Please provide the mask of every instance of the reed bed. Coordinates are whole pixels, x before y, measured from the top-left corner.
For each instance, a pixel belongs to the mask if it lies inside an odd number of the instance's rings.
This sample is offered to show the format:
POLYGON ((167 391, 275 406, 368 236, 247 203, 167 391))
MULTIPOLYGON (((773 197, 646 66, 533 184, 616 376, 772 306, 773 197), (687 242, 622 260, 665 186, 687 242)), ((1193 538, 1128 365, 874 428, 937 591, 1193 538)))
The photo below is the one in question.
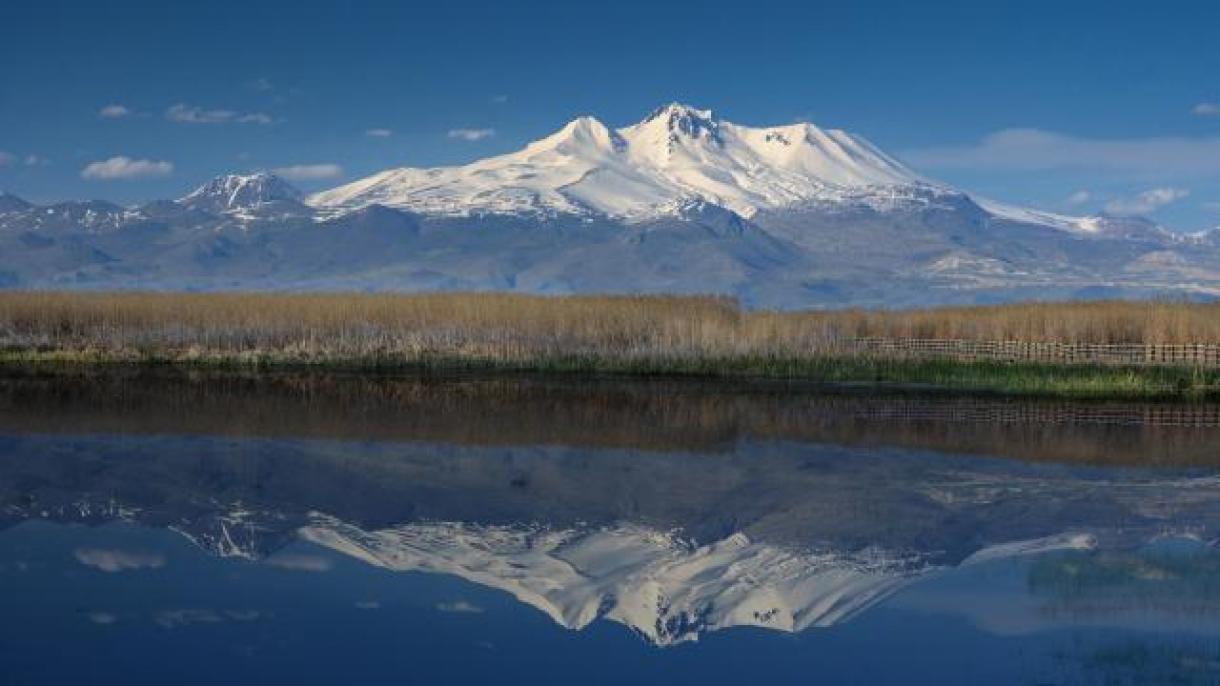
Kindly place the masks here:
MULTIPOLYGON (((287 364, 406 365, 482 365, 552 370, 714 374, 731 373, 813 377, 836 381, 857 380, 967 384, 1006 365, 911 359, 896 367, 872 356, 843 355, 843 342, 863 339, 936 339, 1106 344, 1220 344, 1220 305, 1170 302, 1074 302, 896 311, 847 310, 808 312, 749 311, 728 298, 660 296, 540 296, 488 293, 440 294, 336 294, 0 292, 0 350, 8 361, 36 360, 287 364)), ((1100 385, 1139 386, 1151 372, 1132 375, 1123 370, 1108 370, 1100 385)), ((1080 370, 1039 371, 1036 388, 1052 387, 1061 378, 1077 385, 1080 370)), ((1161 372, 1156 384, 1182 386, 1181 377, 1165 381, 1161 372)), ((1196 373, 1189 385, 1202 383, 1196 373)))

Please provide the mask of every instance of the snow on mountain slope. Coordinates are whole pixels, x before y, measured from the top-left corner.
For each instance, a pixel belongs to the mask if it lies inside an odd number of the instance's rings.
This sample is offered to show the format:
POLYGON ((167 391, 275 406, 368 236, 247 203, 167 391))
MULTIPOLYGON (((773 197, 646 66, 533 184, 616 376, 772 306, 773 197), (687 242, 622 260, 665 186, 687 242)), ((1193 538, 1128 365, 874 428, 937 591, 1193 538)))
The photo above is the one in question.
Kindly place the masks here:
POLYGON ((243 175, 231 174, 217 177, 175 202, 184 207, 212 212, 230 212, 253 208, 278 202, 299 202, 303 196, 297 189, 273 174, 265 172, 243 175))
POLYGON ((1047 226, 1066 231, 1084 234, 1099 234, 1106 224, 1104 217, 1076 217, 1034 209, 1018 207, 972 195, 974 202, 987 212, 996 217, 1024 224, 1047 226))
POLYGON ((321 209, 342 212, 376 203, 427 214, 457 216, 485 213, 596 213, 620 218, 644 219, 673 214, 694 203, 705 202, 726 208, 748 218, 763 209, 776 209, 814 201, 833 201, 846 196, 888 198, 899 188, 938 188, 861 138, 840 130, 823 130, 809 123, 757 128, 738 125, 712 117, 712 112, 672 103, 634 125, 612 131, 593 117, 582 117, 520 151, 456 167, 390 170, 310 197, 307 202, 321 209))

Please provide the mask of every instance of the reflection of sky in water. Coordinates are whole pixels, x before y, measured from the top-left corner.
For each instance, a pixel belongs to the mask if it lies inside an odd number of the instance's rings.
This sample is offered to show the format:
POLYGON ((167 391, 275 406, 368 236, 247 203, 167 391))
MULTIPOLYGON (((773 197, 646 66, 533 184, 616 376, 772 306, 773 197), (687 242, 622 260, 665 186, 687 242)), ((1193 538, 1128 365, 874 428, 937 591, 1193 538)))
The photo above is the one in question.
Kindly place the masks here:
POLYGON ((0 664, 15 683, 81 682, 117 674, 126 682, 335 681, 360 677, 412 682, 758 682, 764 680, 893 683, 1216 682, 1220 673, 1220 481, 1215 477, 1220 433, 1207 406, 1087 405, 799 394, 664 384, 390 381, 204 377, 203 381, 0 382, 0 630, 0 664))

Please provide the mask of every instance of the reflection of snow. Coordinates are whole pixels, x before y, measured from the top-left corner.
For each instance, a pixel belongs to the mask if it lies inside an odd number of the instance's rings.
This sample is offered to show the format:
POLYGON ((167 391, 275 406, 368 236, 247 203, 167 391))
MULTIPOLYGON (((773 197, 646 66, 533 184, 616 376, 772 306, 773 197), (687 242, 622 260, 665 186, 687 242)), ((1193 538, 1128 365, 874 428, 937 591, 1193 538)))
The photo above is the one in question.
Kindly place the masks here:
MULTIPOLYGON (((315 515, 313 522, 299 532, 304 539, 371 564, 396 571, 416 571, 449 574, 483 586, 503 590, 569 628, 579 631, 600 617, 622 623, 660 646, 698 639, 700 634, 736 626, 754 626, 790 632, 842 623, 917 580, 942 576, 950 569, 927 563, 923 557, 869 549, 858 553, 800 552, 754 542, 740 532, 708 545, 696 546, 674 535, 632 525, 586 530, 557 530, 536 526, 505 527, 446 522, 422 523, 368 532, 325 515, 315 515)), ((964 566, 1061 550, 1094 550, 1097 540, 1090 534, 1068 533, 1036 539, 999 544, 982 549, 962 562, 964 566)))
POLYGON ((974 564, 1021 555, 1030 555, 1059 550, 1084 550, 1096 548, 1097 542, 1094 536, 1087 534, 1064 534, 1024 541, 1019 541, 996 545, 985 548, 973 554, 963 561, 962 565, 974 564))
POLYGON ((917 575, 931 569, 917 561, 870 551, 853 555, 793 552, 754 542, 740 533, 704 547, 692 545, 674 536, 631 525, 587 531, 559 531, 536 527, 487 527, 456 523, 416 524, 369 533, 325 516, 300 532, 305 539, 376 565, 395 570, 445 573, 507 592, 567 627, 579 630, 601 616, 625 624, 658 645, 696 639, 700 633, 733 626, 755 626, 790 631, 842 622, 891 593, 917 575))

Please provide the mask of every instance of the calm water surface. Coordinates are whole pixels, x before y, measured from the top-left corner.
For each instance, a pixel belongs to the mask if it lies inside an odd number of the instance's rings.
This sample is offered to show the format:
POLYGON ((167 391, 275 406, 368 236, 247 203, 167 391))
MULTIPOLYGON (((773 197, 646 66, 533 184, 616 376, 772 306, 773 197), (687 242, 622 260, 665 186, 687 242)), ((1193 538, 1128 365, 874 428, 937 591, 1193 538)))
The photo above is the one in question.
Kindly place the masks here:
POLYGON ((839 393, 787 384, 283 374, 158 374, 119 370, 100 375, 5 373, 0 385, 0 684, 163 683, 733 683, 963 684, 1220 683, 1220 406, 1090 403, 839 393))

